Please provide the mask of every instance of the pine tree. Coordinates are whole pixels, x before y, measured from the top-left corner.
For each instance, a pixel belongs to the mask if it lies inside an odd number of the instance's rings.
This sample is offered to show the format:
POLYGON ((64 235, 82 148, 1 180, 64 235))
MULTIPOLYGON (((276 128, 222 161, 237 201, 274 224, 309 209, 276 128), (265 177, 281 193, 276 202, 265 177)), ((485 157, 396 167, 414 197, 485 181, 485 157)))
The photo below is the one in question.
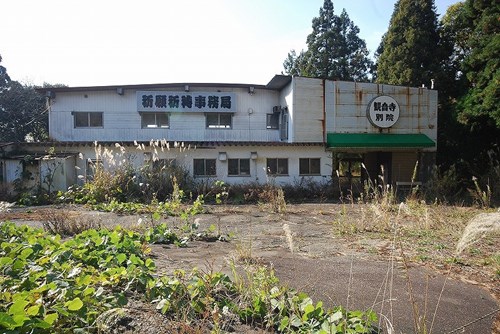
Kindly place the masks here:
POLYGON ((350 19, 344 9, 340 16, 335 15, 332 0, 325 0, 322 8, 320 8, 319 17, 314 18, 312 22, 312 27, 313 31, 307 38, 308 51, 301 51, 298 56, 294 50, 291 51, 284 63, 285 73, 293 75, 297 75, 335 80, 353 80, 360 81, 367 80, 367 75, 373 64, 368 57, 369 53, 366 47, 365 41, 358 37, 359 29, 350 19))
POLYGON ((379 49, 380 53, 377 64, 377 82, 381 83, 398 85, 419 86, 424 85, 428 86, 438 73, 440 69, 440 64, 443 57, 441 50, 437 16, 433 0, 399 0, 395 5, 388 30, 383 39, 379 49))

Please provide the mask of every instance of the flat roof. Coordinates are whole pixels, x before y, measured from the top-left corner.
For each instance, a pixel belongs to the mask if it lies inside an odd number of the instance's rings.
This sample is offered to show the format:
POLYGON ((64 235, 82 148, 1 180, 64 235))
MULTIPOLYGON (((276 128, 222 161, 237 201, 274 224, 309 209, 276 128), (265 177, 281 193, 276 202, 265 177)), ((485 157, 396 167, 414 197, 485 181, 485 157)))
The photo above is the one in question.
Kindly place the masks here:
POLYGON ((43 93, 49 91, 56 92, 76 92, 85 91, 108 90, 126 89, 139 90, 143 90, 160 89, 164 88, 184 90, 185 86, 194 87, 209 87, 232 88, 242 88, 247 89, 250 87, 257 89, 280 90, 288 84, 292 80, 292 76, 282 75, 275 75, 267 85, 244 83, 204 83, 194 82, 172 83, 139 84, 117 85, 89 86, 65 87, 64 86, 58 87, 45 87, 37 88, 36 90, 43 93))

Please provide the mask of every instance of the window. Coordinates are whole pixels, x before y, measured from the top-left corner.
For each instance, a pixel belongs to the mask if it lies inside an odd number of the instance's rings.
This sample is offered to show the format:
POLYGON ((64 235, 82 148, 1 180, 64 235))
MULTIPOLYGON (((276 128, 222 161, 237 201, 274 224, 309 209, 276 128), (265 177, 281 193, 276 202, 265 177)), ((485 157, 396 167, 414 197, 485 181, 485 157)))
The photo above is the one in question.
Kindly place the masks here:
POLYGON ((266 128, 269 129, 279 129, 279 124, 280 114, 278 113, 274 113, 270 114, 267 114, 266 128))
POLYGON ((153 159, 153 154, 150 152, 145 152, 144 155, 144 161, 145 165, 149 166, 153 171, 159 171, 166 170, 172 167, 176 167, 176 160, 171 158, 160 158, 154 157, 153 159))
POLYGON ((152 168, 157 171, 164 170, 166 170, 170 168, 177 166, 176 165, 175 159, 158 159, 154 161, 153 160, 152 168))
POLYGON ((93 180, 95 175, 97 171, 103 171, 104 167, 102 160, 93 160, 89 159, 87 160, 86 169, 86 180, 89 181, 93 180))
POLYGON ((362 160, 354 159, 344 159, 339 161, 339 166, 338 168, 339 176, 344 177, 352 178, 353 177, 357 178, 361 178, 362 174, 362 160))
POLYGON ((250 174, 250 159, 229 159, 228 162, 228 175, 231 176, 249 176, 250 174))
POLYGON ((193 164, 194 172, 194 176, 216 176, 216 160, 214 159, 194 159, 193 164))
POLYGON ((299 174, 302 175, 320 175, 320 158, 303 158, 299 159, 299 174))
POLYGON ((103 113, 101 112, 75 112, 73 113, 74 117, 74 124, 75 128, 99 127, 103 127, 103 113))
POLYGON ((207 113, 206 116, 206 127, 209 128, 217 128, 230 129, 232 126, 232 114, 224 113, 207 113))
POLYGON ((141 116, 141 124, 142 128, 169 128, 169 115, 165 113, 142 113, 141 116))
POLYGON ((284 158, 268 158, 267 161, 267 173, 270 175, 288 175, 288 159, 284 158))
POLYGON ((288 113, 286 112, 282 112, 281 115, 280 137, 281 140, 287 140, 288 138, 288 113))

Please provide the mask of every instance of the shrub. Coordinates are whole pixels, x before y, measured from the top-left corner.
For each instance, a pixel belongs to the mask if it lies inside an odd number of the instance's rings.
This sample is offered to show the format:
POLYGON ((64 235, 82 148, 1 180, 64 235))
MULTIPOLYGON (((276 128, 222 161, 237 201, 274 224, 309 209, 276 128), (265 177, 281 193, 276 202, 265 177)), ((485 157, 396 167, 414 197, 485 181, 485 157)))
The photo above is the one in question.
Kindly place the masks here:
POLYGON ((97 229, 101 228, 100 222, 88 217, 85 218, 72 216, 66 210, 57 210, 49 209, 42 211, 41 215, 43 220, 42 225, 45 231, 51 234, 65 236, 73 236, 89 229, 97 229))

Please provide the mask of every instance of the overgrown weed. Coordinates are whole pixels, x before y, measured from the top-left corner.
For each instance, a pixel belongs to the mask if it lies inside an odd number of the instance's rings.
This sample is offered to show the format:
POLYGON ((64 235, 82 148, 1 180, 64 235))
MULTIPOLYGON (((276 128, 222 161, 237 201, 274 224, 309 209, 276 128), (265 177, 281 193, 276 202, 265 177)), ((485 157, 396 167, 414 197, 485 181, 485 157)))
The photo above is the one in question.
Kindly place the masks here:
POLYGON ((49 209, 41 212, 43 229, 50 234, 65 236, 73 236, 90 229, 100 229, 102 226, 100 220, 88 217, 84 218, 70 214, 68 211, 64 210, 49 209))

